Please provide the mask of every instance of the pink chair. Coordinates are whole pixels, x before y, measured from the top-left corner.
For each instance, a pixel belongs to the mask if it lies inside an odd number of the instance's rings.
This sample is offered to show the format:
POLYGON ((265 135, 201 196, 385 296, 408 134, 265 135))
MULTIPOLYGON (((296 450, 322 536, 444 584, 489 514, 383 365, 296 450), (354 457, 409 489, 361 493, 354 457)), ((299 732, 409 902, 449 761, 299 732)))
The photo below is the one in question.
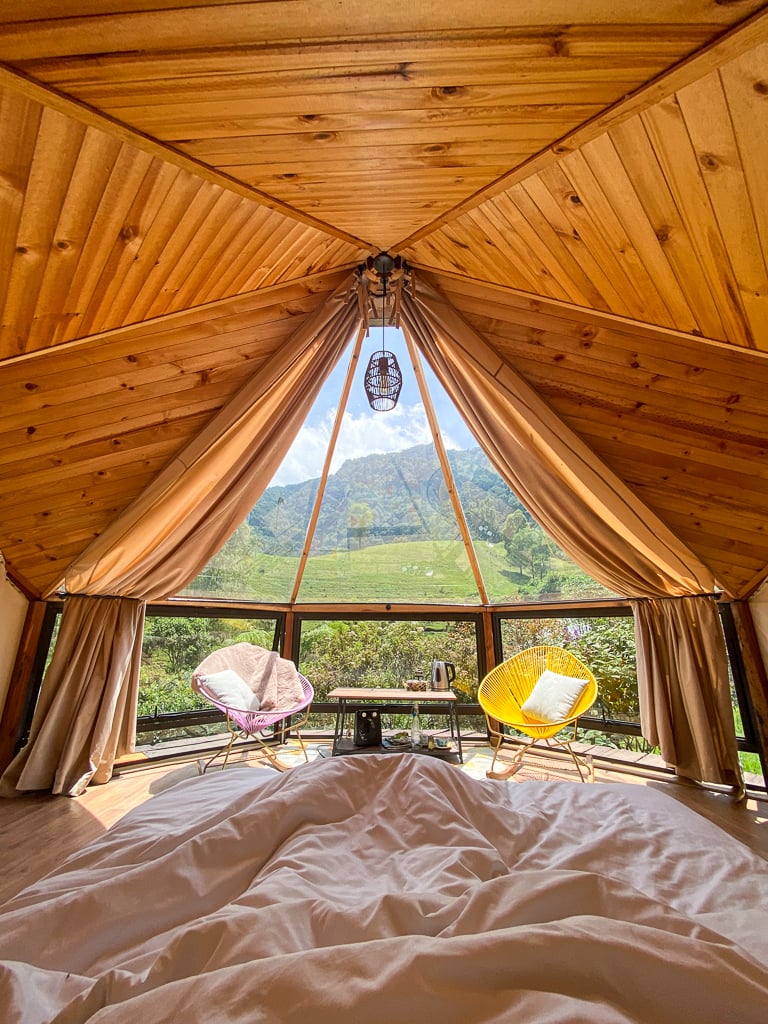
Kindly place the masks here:
POLYGON ((219 650, 206 657, 193 673, 192 688, 221 711, 225 715, 229 739, 225 747, 220 748, 206 761, 199 762, 201 774, 223 753, 222 769, 226 764, 236 739, 255 740, 260 744, 269 764, 281 772, 291 767, 280 760, 262 735, 264 731, 281 723, 295 731, 305 760, 309 758, 299 729, 307 723, 314 694, 312 684, 294 668, 293 663, 254 645, 240 643, 219 650), (251 695, 262 701, 255 711, 247 707, 248 695, 241 699, 231 697, 226 700, 208 684, 208 675, 219 675, 229 669, 246 683, 251 695), (271 670, 276 663, 283 672, 282 684, 275 685, 276 674, 271 670), (266 679, 265 664, 270 665, 271 675, 266 679))

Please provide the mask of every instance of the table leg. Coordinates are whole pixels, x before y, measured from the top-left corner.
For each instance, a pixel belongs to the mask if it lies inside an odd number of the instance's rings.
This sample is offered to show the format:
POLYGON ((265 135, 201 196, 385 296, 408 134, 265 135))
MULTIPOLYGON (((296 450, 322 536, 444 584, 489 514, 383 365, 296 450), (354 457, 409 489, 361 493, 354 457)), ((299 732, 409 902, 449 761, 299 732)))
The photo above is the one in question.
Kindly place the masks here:
POLYGON ((456 737, 460 762, 463 764, 463 753, 459 721, 456 705, 452 704, 450 709, 451 729, 452 735, 455 720, 456 737))
POLYGON ((337 708, 332 750, 332 756, 336 756, 338 741, 343 738, 346 714, 346 700, 341 697, 337 708))

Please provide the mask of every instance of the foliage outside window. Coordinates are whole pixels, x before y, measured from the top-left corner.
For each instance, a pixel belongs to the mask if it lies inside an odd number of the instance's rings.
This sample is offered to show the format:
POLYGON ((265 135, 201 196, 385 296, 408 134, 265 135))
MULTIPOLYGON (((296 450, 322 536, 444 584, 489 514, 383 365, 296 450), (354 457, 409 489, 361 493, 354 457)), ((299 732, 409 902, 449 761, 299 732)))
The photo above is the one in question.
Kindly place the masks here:
MULTIPOLYGON (((477 639, 477 618, 393 620, 375 619, 331 619, 297 616, 300 639, 299 667, 315 687, 315 704, 323 703, 334 686, 400 687, 408 677, 429 677, 432 659, 452 661, 456 667, 455 691, 461 703, 476 705, 479 674, 477 639)), ((194 723, 194 713, 212 710, 191 688, 191 672, 207 654, 220 647, 244 641, 272 649, 278 619, 272 618, 238 617, 234 610, 230 616, 147 614, 142 653, 138 717, 145 720, 142 739, 154 742, 174 738, 200 736, 221 730, 222 724, 194 723), (145 731, 150 718, 179 713, 191 715, 180 728, 145 731)), ((590 614, 539 617, 522 611, 498 614, 503 659, 527 647, 549 643, 570 649, 595 671, 600 697, 589 717, 604 719, 600 729, 580 728, 579 738, 601 745, 656 753, 639 734, 639 708, 633 620, 627 609, 590 614), (626 727, 611 730, 611 724, 626 727)), ((758 754, 742 751, 739 758, 745 771, 759 777, 762 772, 758 754)), ((310 728, 326 730, 333 727, 333 715, 317 713, 310 718, 310 728)), ((736 692, 732 692, 737 735, 744 736, 736 692)))
POLYGON ((554 645, 570 650, 586 664, 594 674, 598 685, 599 705, 591 714, 603 713, 608 720, 639 723, 639 713, 634 626, 631 615, 615 616, 530 618, 502 618, 501 623, 502 649, 504 659, 525 648, 541 645, 554 645))
POLYGON ((301 626, 299 670, 312 681, 317 701, 324 701, 333 687, 402 687, 407 678, 429 678, 433 659, 452 661, 456 668, 458 689, 467 694, 477 687, 477 647, 475 622, 465 620, 451 621, 303 620, 301 626))
MULTIPOLYGON (((402 687, 407 678, 430 678, 432 659, 451 661, 456 669, 455 688, 460 701, 472 700, 478 685, 478 659, 476 626, 473 620, 434 620, 404 621, 305 619, 301 623, 299 669, 314 685, 316 704, 325 701, 329 692, 336 687, 402 687)), ((312 716, 310 727, 321 728, 333 723, 329 716, 312 716)))
MULTIPOLYGON (((637 676, 634 625, 630 612, 623 614, 537 618, 522 616, 501 618, 500 627, 504 660, 527 647, 543 645, 559 646, 571 651, 585 663, 594 674, 598 685, 598 699, 588 717, 602 718, 604 722, 639 726, 640 716, 637 676)), ((598 730, 581 725, 578 736, 581 741, 591 740, 600 745, 651 753, 653 749, 636 731, 627 733, 619 728, 612 731, 609 723, 598 730)))

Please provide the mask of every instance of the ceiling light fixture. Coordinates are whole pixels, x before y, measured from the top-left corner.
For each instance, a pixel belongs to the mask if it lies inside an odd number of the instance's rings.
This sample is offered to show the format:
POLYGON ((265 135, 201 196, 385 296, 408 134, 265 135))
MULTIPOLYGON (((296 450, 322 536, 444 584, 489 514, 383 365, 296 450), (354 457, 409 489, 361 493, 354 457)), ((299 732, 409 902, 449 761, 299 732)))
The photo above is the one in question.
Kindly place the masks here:
POLYGON ((402 375, 395 354, 384 348, 384 334, 385 324, 399 326, 400 303, 403 284, 409 280, 407 264, 399 257, 392 258, 388 253, 383 252, 370 258, 358 268, 358 295, 367 335, 372 319, 380 320, 382 333, 380 350, 372 354, 365 373, 364 386, 369 405, 375 411, 389 411, 395 408, 402 388, 402 375), (388 299, 392 308, 387 318, 388 299))

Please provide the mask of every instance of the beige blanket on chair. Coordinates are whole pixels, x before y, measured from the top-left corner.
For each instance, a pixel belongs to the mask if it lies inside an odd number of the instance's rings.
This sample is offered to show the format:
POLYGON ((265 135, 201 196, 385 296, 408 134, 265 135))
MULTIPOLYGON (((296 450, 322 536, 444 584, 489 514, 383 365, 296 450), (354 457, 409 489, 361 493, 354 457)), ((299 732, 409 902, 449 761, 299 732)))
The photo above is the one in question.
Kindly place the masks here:
POLYGON ((240 643, 212 652, 195 670, 194 676, 199 676, 228 669, 237 672, 259 698, 261 710, 266 711, 292 708, 302 700, 303 691, 295 664, 277 653, 248 643, 240 643))

